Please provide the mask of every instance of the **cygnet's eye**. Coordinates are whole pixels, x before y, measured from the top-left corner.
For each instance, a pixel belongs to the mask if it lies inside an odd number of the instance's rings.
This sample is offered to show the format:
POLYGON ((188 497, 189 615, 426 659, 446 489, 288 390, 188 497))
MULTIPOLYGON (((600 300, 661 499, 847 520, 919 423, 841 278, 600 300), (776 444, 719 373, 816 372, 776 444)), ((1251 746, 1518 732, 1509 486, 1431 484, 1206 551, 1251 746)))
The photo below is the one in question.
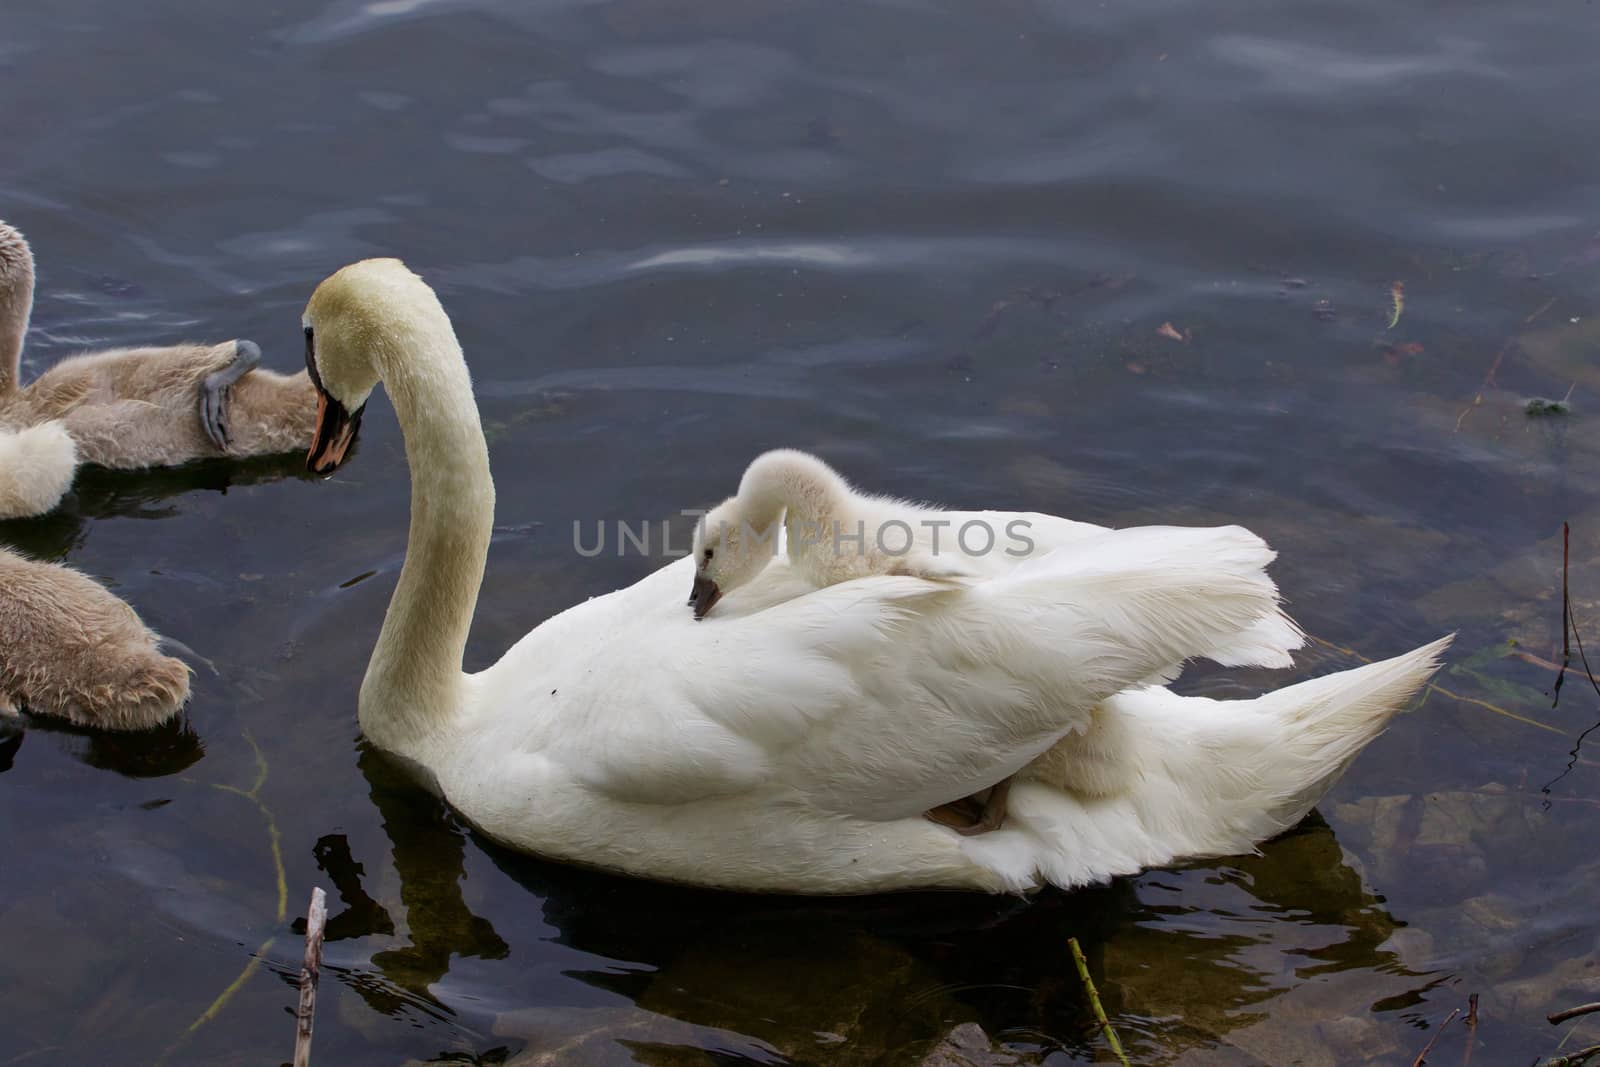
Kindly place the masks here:
POLYGON ((712 560, 713 556, 713 549, 707 547, 704 551, 704 559, 708 562, 712 560))

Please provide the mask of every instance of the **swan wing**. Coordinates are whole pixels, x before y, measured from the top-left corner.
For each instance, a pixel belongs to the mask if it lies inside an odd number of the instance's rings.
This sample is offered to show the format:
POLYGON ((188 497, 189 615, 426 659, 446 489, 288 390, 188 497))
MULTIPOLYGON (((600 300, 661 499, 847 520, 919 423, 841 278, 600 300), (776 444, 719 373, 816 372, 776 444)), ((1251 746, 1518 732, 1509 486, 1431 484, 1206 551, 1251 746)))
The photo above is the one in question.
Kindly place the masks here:
POLYGON ((1272 552, 1248 530, 1149 528, 1102 532, 1020 564, 1000 579, 954 587, 896 575, 866 578, 798 595, 781 561, 726 599, 713 616, 696 623, 682 603, 693 562, 680 560, 627 589, 574 608, 536 630, 484 676, 483 706, 501 709, 491 720, 522 732, 501 742, 535 749, 596 792, 631 803, 674 804, 767 789, 810 808, 878 821, 906 817, 993 784, 1018 770, 1068 732, 1083 728, 1097 703, 1247 627, 1276 606, 1276 591, 1263 570, 1272 552), (525 715, 505 710, 533 704, 525 715))
MULTIPOLYGON (((1065 546, 1078 544, 1110 532, 1107 527, 1036 512, 974 511, 953 511, 939 514, 953 533, 945 539, 961 544, 962 531, 973 521, 994 532, 994 546, 981 556, 966 558, 956 554, 957 566, 970 567, 990 576, 1001 576, 1025 561, 1039 558, 1065 546)), ((1274 604, 1248 627, 1237 633, 1221 635, 1212 645, 1193 654, 1228 667, 1286 668, 1293 665, 1292 653, 1304 646, 1304 632, 1274 604)), ((1144 681, 1150 684, 1165 684, 1179 676, 1182 661, 1168 664, 1144 681)), ((987 543, 987 534, 974 534, 970 542, 981 545, 987 543)), ((1143 529, 1168 529, 1164 527, 1147 527, 1143 529)))

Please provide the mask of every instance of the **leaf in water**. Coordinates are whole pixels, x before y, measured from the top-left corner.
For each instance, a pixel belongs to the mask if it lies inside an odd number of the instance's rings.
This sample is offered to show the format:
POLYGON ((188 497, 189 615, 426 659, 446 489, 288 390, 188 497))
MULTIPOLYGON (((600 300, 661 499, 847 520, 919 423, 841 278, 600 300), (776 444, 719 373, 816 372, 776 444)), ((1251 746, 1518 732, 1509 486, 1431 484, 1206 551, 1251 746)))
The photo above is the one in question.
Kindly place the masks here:
POLYGON ((1390 292, 1392 307, 1391 317, 1386 328, 1392 329, 1398 324, 1404 309, 1404 283, 1397 280, 1391 284, 1390 292))
POLYGON ((1156 331, 1158 335, 1179 342, 1184 342, 1189 339, 1189 335, 1187 331, 1181 333, 1169 322, 1164 322, 1156 331))

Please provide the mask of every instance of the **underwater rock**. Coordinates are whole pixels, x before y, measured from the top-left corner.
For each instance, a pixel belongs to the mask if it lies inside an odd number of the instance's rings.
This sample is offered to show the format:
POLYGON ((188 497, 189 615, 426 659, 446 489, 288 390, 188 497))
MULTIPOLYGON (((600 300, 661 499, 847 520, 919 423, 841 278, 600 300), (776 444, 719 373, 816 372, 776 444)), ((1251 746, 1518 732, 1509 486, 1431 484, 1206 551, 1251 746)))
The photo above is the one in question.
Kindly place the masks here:
POLYGON ((969 1022, 956 1026, 945 1037, 921 1062, 920 1067, 1018 1067, 1036 1061, 1026 1060, 998 1046, 978 1024, 969 1022))

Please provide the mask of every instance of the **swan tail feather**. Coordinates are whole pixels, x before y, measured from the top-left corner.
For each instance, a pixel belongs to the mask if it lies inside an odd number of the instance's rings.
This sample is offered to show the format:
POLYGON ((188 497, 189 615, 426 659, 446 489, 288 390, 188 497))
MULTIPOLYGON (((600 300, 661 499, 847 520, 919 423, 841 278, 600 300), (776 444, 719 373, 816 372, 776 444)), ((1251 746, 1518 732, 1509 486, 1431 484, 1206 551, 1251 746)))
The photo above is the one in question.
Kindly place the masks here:
POLYGON ((1008 888, 1025 888, 1043 880, 1066 889, 1185 860, 1247 852, 1303 819, 1359 753, 1413 702, 1438 667, 1453 634, 1395 658, 1298 683, 1251 700, 1225 701, 1180 696, 1155 687, 1119 693, 1104 703, 1089 734, 1097 749, 1086 758, 1071 750, 1072 738, 1028 767, 1012 790, 1007 825, 999 831, 963 840, 968 857, 993 871, 1008 888))
POLYGON ((1441 666, 1442 658, 1454 638, 1453 633, 1398 657, 1323 676, 1269 693, 1253 701, 1279 728, 1282 742, 1272 747, 1283 765, 1270 765, 1261 772, 1278 796, 1277 805, 1266 813, 1267 820, 1283 830, 1303 819, 1366 745, 1382 733, 1397 714, 1413 705, 1421 691, 1441 666))

